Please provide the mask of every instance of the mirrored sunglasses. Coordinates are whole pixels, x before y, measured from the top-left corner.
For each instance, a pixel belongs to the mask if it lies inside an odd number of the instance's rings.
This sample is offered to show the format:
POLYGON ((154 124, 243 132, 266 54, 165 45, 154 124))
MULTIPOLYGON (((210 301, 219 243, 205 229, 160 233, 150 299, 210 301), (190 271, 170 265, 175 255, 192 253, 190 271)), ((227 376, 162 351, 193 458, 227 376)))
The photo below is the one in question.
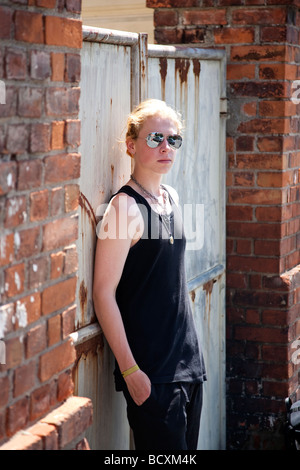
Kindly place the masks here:
MULTIPOLYGON (((155 148, 159 146, 163 141, 165 136, 161 133, 157 132, 153 132, 147 135, 146 139, 147 145, 151 148, 155 148)), ((182 137, 177 134, 173 134, 175 135, 170 135, 166 137, 166 139, 169 145, 174 149, 178 149, 181 147, 182 143, 182 137)))

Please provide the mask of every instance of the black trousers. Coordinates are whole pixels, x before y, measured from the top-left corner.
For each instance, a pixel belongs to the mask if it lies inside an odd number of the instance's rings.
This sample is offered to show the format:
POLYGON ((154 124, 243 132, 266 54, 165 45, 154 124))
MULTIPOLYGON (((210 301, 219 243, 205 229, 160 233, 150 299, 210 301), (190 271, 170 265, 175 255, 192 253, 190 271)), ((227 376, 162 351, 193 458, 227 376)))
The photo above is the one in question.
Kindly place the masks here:
POLYGON ((131 397, 127 389, 123 391, 127 402, 127 413, 129 424, 133 432, 136 450, 196 450, 198 439, 202 406, 202 383, 167 383, 165 384, 152 384, 150 397, 140 406, 137 406, 131 397))

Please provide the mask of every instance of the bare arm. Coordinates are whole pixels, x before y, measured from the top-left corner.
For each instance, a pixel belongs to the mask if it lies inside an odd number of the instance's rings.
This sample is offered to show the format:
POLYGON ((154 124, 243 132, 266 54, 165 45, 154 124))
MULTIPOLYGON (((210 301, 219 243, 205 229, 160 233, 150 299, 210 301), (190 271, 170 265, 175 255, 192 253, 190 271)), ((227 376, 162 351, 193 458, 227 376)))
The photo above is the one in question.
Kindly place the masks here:
MULTIPOLYGON (((93 294, 94 305, 97 317, 107 340, 118 363, 121 372, 128 369, 137 363, 128 343, 121 315, 116 300, 116 291, 130 247, 133 242, 131 235, 124 237, 124 227, 122 227, 122 237, 119 237, 119 220, 126 221, 130 224, 131 219, 128 215, 128 209, 130 205, 129 198, 123 195, 122 199, 116 197, 111 204, 104 217, 102 224, 109 232, 109 237, 105 237, 105 232, 100 233, 97 243, 95 259, 95 264, 93 294), (120 211, 122 211, 121 217, 119 217, 120 211)), ((125 378, 128 389, 134 401, 139 405, 143 403, 150 395, 151 385, 148 377, 143 371, 138 370, 125 378)))

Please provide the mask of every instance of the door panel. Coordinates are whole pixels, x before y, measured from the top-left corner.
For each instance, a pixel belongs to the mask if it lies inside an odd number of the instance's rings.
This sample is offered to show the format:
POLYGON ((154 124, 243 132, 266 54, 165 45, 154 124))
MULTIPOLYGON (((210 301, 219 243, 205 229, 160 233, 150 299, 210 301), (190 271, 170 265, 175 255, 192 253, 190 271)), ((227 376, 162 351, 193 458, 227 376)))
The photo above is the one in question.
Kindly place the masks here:
POLYGON ((76 394, 91 397, 94 407, 94 421, 88 437, 93 449, 129 449, 130 437, 123 397, 114 391, 113 375, 114 360, 95 317, 92 301, 93 262, 96 238, 96 228, 101 209, 111 196, 130 177, 131 159, 126 154, 123 141, 127 116, 136 103, 148 97, 163 99, 182 113, 185 122, 184 143, 178 153, 174 167, 164 182, 175 187, 179 194, 187 241, 186 265, 192 308, 207 367, 208 381, 204 387, 204 400, 199 443, 199 449, 220 449, 225 448, 225 270, 225 118, 225 51, 152 45, 147 46, 147 35, 83 27, 83 38, 80 111, 81 127, 81 149, 82 158, 80 184, 80 231, 78 241, 79 271, 76 331, 72 336, 77 350, 77 361, 74 373, 76 394))

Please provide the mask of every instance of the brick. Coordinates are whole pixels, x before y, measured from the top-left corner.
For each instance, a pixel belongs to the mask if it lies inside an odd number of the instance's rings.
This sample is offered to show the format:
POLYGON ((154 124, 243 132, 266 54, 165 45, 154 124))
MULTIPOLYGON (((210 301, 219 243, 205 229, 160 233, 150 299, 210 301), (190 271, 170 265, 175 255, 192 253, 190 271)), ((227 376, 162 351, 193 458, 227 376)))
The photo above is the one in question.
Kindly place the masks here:
POLYGON ((226 13, 226 9, 207 9, 202 11, 196 10, 185 11, 183 14, 183 25, 212 25, 214 24, 219 25, 223 25, 227 24, 226 13))
POLYGON ((76 272, 78 268, 78 257, 76 245, 72 245, 74 246, 67 247, 65 250, 65 254, 64 273, 66 275, 71 274, 76 272))
POLYGON ((6 348, 6 365, 7 369, 11 369, 16 367, 20 365, 22 363, 23 355, 23 343, 21 339, 22 338, 14 338, 9 340, 7 339, 5 340, 6 348))
POLYGON ((40 286, 48 280, 49 262, 49 260, 47 256, 45 256, 40 258, 36 258, 30 261, 29 262, 28 277, 29 275, 29 284, 28 286, 30 289, 35 288, 40 286))
POLYGON ((57 386, 57 399, 61 402, 73 395, 74 391, 74 383, 72 377, 72 371, 69 370, 59 375, 57 386))
POLYGON ((249 204, 263 205, 264 204, 281 204, 283 195, 282 191, 277 189, 250 189, 247 188, 243 189, 235 189, 229 190, 229 195, 228 200, 230 203, 249 204))
POLYGON ((272 274, 278 272, 278 260, 276 259, 263 257, 259 258, 254 258, 250 256, 246 256, 238 255, 234 256, 232 255, 228 257, 227 263, 229 271, 240 271, 241 264, 245 272, 268 273, 272 274))
POLYGON ((254 253, 257 255, 262 255, 266 256, 270 255, 272 256, 276 256, 280 255, 280 247, 278 241, 266 240, 255 240, 254 243, 254 253))
MULTIPOLYGON (((146 0, 146 6, 149 8, 160 8, 160 7, 164 8, 171 7, 175 8, 179 7, 179 8, 183 6, 182 1, 183 0, 146 0)), ((185 0, 184 3, 184 7, 197 7, 198 5, 198 0, 185 0)))
POLYGON ((28 258, 39 253, 40 251, 40 226, 35 227, 19 231, 15 236, 15 243, 16 247, 15 252, 15 256, 16 260, 20 260, 24 258, 28 258))
POLYGON ((42 182, 42 178, 43 162, 37 159, 33 160, 22 161, 18 163, 18 172, 19 170, 18 179, 18 190, 32 189, 40 186, 42 182))
POLYGON ((92 405, 90 399, 79 397, 69 397, 65 403, 44 418, 42 422, 55 425, 59 430, 60 440, 60 446, 63 448, 86 430, 92 424, 92 405))
POLYGON ((257 103, 256 101, 252 101, 250 102, 245 103, 242 105, 241 112, 246 116, 256 116, 257 114, 257 103))
POLYGON ((75 295, 77 279, 74 277, 67 280, 62 281, 44 289, 42 296, 42 311, 43 315, 47 315, 51 313, 62 309, 73 303, 75 299, 75 295))
POLYGON ((73 13, 77 13, 80 14, 81 12, 81 0, 66 0, 65 4, 66 10, 73 13))
POLYGON ((261 154, 257 153, 240 153, 235 156, 236 159, 230 158, 229 165, 230 168, 251 169, 269 169, 278 170, 283 169, 287 166, 286 157, 285 155, 270 153, 265 153, 262 158, 261 154))
POLYGON ((49 412, 51 405, 51 384, 47 384, 34 390, 31 395, 30 420, 33 421, 42 417, 49 412))
POLYGON ((82 48, 82 24, 81 20, 60 17, 50 16, 45 16, 45 42, 49 45, 64 46, 72 48, 82 48))
POLYGON ((0 117, 7 118, 7 117, 11 117, 16 115, 17 103, 17 91, 15 87, 11 86, 6 86, 6 104, 1 104, 0 109, 0 117))
POLYGON ((64 189, 61 187, 56 188, 52 189, 51 193, 50 202, 50 215, 54 216, 58 216, 64 212, 64 189))
POLYGON ((18 115, 22 117, 37 118, 41 117, 42 113, 43 91, 41 88, 20 87, 19 91, 18 110, 18 115))
POLYGON ((33 43, 44 43, 44 32, 43 19, 42 14, 33 12, 18 10, 15 17, 15 39, 18 41, 23 41, 33 43))
MULTIPOLYGON (((177 41, 175 42, 188 43, 201 43, 205 42, 205 38, 207 32, 205 28, 201 28, 198 27, 191 29, 186 29, 180 30, 176 28, 175 32, 177 37, 177 41)), ((166 33, 168 33, 168 30, 162 30, 166 33)))
POLYGON ((81 58, 79 54, 72 54, 68 53, 66 54, 65 65, 65 74, 64 78, 66 83, 67 82, 77 83, 80 81, 81 69, 81 58))
POLYGON ((10 264, 13 261, 14 257, 14 238, 13 234, 10 234, 6 235, 1 235, 0 240, 0 267, 3 266, 10 264))
POLYGON ((66 310, 62 313, 62 333, 63 339, 66 339, 70 334, 74 332, 75 328, 76 311, 76 307, 72 306, 66 310))
POLYGON ((78 115, 79 109, 79 104, 80 88, 76 87, 71 88, 59 87, 51 87, 46 90, 46 114, 49 116, 57 116, 55 117, 78 115))
POLYGON ((244 222, 242 225, 240 222, 228 222, 227 227, 227 231, 229 236, 233 237, 244 238, 258 238, 279 239, 282 235, 282 228, 280 224, 262 223, 251 222, 249 223, 244 222))
POLYGON ((56 1, 58 0, 36 0, 36 5, 39 7, 51 9, 54 9, 56 5, 56 1))
POLYGON ((10 333, 14 330, 15 308, 13 301, 12 303, 6 303, 6 305, 2 305, 0 308, 0 313, 1 333, 1 339, 5 337, 6 334, 10 333))
MULTIPOLYGON (((43 450, 42 447, 42 441, 39 436, 34 436, 25 432, 20 432, 14 436, 6 443, 0 447, 0 450, 11 450, 9 451, 18 450, 43 450)), ((22 429, 22 425, 21 428, 19 429, 22 429)))
POLYGON ((70 212, 76 210, 77 210, 79 202, 79 187, 76 183, 71 185, 66 185, 65 190, 65 210, 66 212, 70 212))
POLYGON ((178 12, 173 10, 165 10, 167 11, 162 10, 156 11, 158 10, 154 11, 154 23, 155 27, 161 26, 165 27, 166 26, 177 26, 178 24, 178 12))
POLYGON ((46 450, 58 450, 58 433, 55 426, 45 423, 44 423, 39 422, 30 428, 28 428, 28 432, 33 435, 37 436, 41 438, 43 442, 43 449, 46 450))
POLYGON ((251 221, 253 217, 253 211, 252 207, 246 206, 227 206, 226 211, 226 220, 230 221, 234 220, 245 221, 251 221))
POLYGON ((23 292, 24 288, 25 267, 23 263, 15 265, 6 269, 5 272, 5 292, 8 297, 12 297, 23 292))
POLYGON ((233 175, 233 185, 238 186, 244 186, 242 187, 250 186, 254 186, 255 182, 254 173, 250 172, 235 172, 233 175))
POLYGON ((22 326, 20 323, 20 318, 25 315, 25 320, 26 324, 34 323, 40 318, 41 314, 41 294, 38 292, 36 292, 21 298, 16 302, 16 329, 22 326), (18 313, 19 310, 23 313, 18 313))
POLYGON ((43 220, 48 217, 49 211, 49 193, 47 189, 40 191, 31 193, 30 196, 30 220, 33 221, 39 221, 43 220))
POLYGON ((25 223, 27 219, 26 202, 26 196, 17 196, 15 197, 11 197, 6 199, 5 213, 4 226, 7 228, 12 228, 21 225, 25 223))
POLYGON ((51 75, 50 53, 43 51, 38 51, 40 50, 36 51, 32 51, 31 54, 31 78, 39 80, 44 80, 50 77, 51 75))
POLYGON ((22 365, 15 370, 14 375, 14 390, 13 388, 14 397, 17 397, 23 394, 35 386, 35 379, 36 373, 35 375, 36 366, 35 361, 32 361, 27 364, 22 365))
POLYGON ((293 182, 293 172, 291 171, 287 171, 282 173, 268 172, 269 173, 262 172, 264 173, 260 172, 257 174, 257 185, 259 186, 270 187, 285 187, 291 185, 293 182))
POLYGON ((233 44, 238 43, 242 44, 253 43, 254 41, 254 35, 255 33, 254 28, 234 28, 229 27, 225 28, 216 28, 214 31, 214 38, 215 44, 233 44))
POLYGON ((50 275, 51 279, 56 279, 62 276, 62 275, 64 271, 65 253, 64 254, 61 250, 60 252, 51 254, 51 271, 50 275))
POLYGON ((50 318, 48 321, 48 345, 49 347, 60 342, 61 338, 61 316, 60 314, 50 318))
POLYGON ((73 243, 77 239, 78 233, 78 220, 77 216, 73 216, 55 220, 44 225, 43 230, 43 251, 53 250, 67 245, 73 243))
MULTIPOLYGON (((292 298, 289 294, 285 293, 264 292, 248 290, 242 291, 236 291, 234 295, 234 301, 236 305, 253 307, 262 306, 264 307, 279 308, 283 305, 287 305, 292 302, 292 298)), ((281 333, 278 329, 268 328, 267 330, 270 335, 269 337, 265 337, 266 330, 263 325, 259 328, 254 328, 255 332, 257 332, 262 342, 284 342, 284 339, 287 339, 288 331, 283 329, 282 329, 281 333)), ((251 342, 251 332, 249 338, 251 342)), ((253 328, 249 328, 250 332, 253 328)))
POLYGON ((80 155, 76 153, 72 154, 66 154, 52 155, 45 158, 45 183, 53 183, 57 182, 70 180, 79 178, 80 174, 80 155))
POLYGON ((282 117, 293 116, 297 114, 296 108, 295 104, 289 101, 278 101, 268 100, 266 101, 260 101, 259 106, 259 112, 261 116, 278 117, 282 117))
POLYGON ((27 152, 29 143, 29 131, 27 125, 21 124, 12 124, 8 125, 7 136, 7 142, 6 146, 8 153, 17 154, 21 154, 27 152))
POLYGON ((69 120, 66 120, 65 134, 66 144, 67 144, 72 147, 76 147, 80 145, 81 140, 80 139, 80 135, 81 125, 80 120, 73 120, 67 119, 69 120))
POLYGON ((13 10, 4 6, 0 6, 0 39, 10 39, 11 37, 12 23, 13 10))
POLYGON ((167 30, 163 29, 159 30, 155 30, 154 34, 155 40, 156 43, 161 44, 168 44, 181 43, 183 40, 183 32, 184 30, 177 28, 175 29, 171 29, 167 30))
POLYGON ((243 61, 247 62, 252 61, 284 61, 286 53, 285 46, 283 45, 254 45, 250 46, 246 45, 242 45, 238 46, 231 46, 230 61, 243 61))
POLYGON ((259 78, 261 79, 274 80, 284 80, 286 76, 286 64, 281 63, 278 63, 274 64, 260 64, 259 69, 259 78))
POLYGON ((241 82, 231 83, 230 86, 231 93, 233 93, 235 97, 244 96, 250 96, 260 98, 284 98, 286 95, 286 88, 285 83, 264 82, 260 81, 256 82, 250 81, 245 82, 241 82))
POLYGON ((251 7, 253 8, 232 9, 232 24, 247 25, 262 25, 285 24, 286 20, 286 13, 285 8, 269 8, 257 7, 259 8, 251 7))
POLYGON ((254 137, 252 136, 239 136, 236 140, 236 150, 239 151, 253 151, 254 147, 254 137))
POLYGON ((48 152, 50 149, 50 141, 51 125, 48 123, 35 123, 31 125, 30 142, 30 153, 44 152, 48 152))
POLYGON ((47 329, 46 324, 43 323, 32 328, 28 331, 26 339, 26 358, 30 358, 36 355, 47 348, 47 329))
POLYGON ((8 402, 10 386, 10 382, 8 376, 3 376, 5 377, 0 378, 0 387, 1 391, 0 398, 0 408, 4 407, 7 403, 8 402))
POLYGON ((15 189, 16 181, 16 175, 17 167, 15 162, 6 162, 2 161, 1 163, 0 161, 0 196, 2 196, 6 194, 10 191, 14 189, 15 189))
POLYGON ((51 55, 52 74, 51 79, 53 81, 64 81, 65 61, 65 57, 64 53, 55 53, 54 51, 51 55))
POLYGON ((27 76, 27 59, 26 52, 20 49, 8 49, 6 53, 6 77, 9 79, 24 80, 27 76))
POLYGON ((257 141, 257 145, 258 149, 262 152, 278 152, 282 150, 282 137, 274 136, 267 136, 263 137, 258 137, 257 141))
POLYGON ((241 122, 238 127, 238 131, 242 133, 247 133, 270 134, 275 133, 280 134, 289 134, 291 131, 291 124, 289 118, 276 119, 274 118, 272 119, 258 118, 245 122, 241 122))
POLYGON ((54 121, 53 120, 52 125, 51 147, 54 150, 63 149, 64 147, 64 134, 65 122, 63 121, 54 121))
POLYGON ((21 399, 12 405, 8 408, 7 421, 7 432, 9 436, 11 436, 26 426, 28 422, 29 408, 29 400, 27 397, 21 399))
POLYGON ((261 42, 285 42, 287 39, 288 31, 286 26, 269 26, 265 27, 261 27, 260 32, 261 42))
MULTIPOLYGON (((50 350, 40 357, 40 367, 39 374, 41 382, 44 382, 50 379, 54 375, 71 366, 74 362, 76 358, 75 350, 72 345, 71 340, 69 340, 50 350)), ((47 419, 47 422, 51 424, 55 424, 53 423, 47 419)))
POLYGON ((256 218, 258 221, 262 221, 279 222, 282 220, 282 208, 280 207, 272 207, 268 206, 270 207, 260 207, 256 208, 255 213, 256 218))
POLYGON ((252 242, 249 240, 237 240, 236 243, 236 253, 239 254, 251 254, 252 250, 252 242))

